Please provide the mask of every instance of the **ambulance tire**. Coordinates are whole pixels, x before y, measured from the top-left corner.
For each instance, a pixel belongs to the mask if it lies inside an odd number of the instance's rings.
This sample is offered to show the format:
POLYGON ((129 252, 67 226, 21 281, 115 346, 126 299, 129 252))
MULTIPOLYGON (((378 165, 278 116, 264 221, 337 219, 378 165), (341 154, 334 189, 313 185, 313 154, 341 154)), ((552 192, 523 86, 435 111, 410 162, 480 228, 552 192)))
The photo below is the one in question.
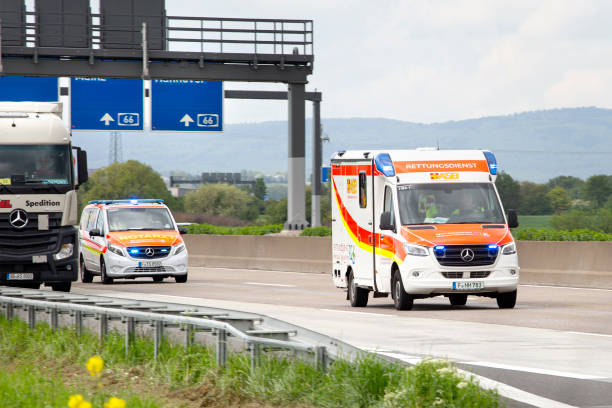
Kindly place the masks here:
POLYGON ((466 305, 467 301, 467 294, 452 294, 448 296, 451 305, 456 306, 462 306, 466 305))
POLYGON ((164 277, 162 276, 153 276, 152 278, 154 282, 162 282, 164 279, 164 277))
POLYGON ((177 284, 178 283, 186 283, 188 278, 188 275, 186 274, 184 275, 178 275, 174 277, 177 284))
POLYGON ((91 283, 93 280, 93 274, 90 273, 85 266, 84 260, 82 256, 81 255, 79 264, 80 268, 81 281, 84 283, 91 283))
POLYGON ((100 265, 101 276, 101 280, 103 284, 112 284, 113 282, 113 278, 108 277, 106 273, 106 266, 103 258, 101 258, 100 265))
POLYGON ((502 309, 510 309, 515 307, 517 295, 517 290, 511 291, 513 292, 499 293, 497 295, 497 303, 499 308, 502 309))
POLYGON ((412 310, 414 298, 412 296, 405 292, 402 281, 399 271, 396 271, 393 277, 393 293, 394 305, 397 310, 412 310))
POLYGON ((353 273, 351 270, 349 274, 348 289, 348 295, 351 307, 366 307, 368 302, 369 290, 358 287, 355 283, 353 273))

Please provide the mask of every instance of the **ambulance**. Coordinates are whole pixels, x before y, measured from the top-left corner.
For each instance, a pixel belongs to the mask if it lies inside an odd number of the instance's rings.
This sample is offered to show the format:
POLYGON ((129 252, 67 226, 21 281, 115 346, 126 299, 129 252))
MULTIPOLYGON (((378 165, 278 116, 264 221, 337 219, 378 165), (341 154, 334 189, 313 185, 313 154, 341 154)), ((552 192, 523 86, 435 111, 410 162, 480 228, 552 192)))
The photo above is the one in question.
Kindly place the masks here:
POLYGON ((339 151, 331 158, 332 231, 333 281, 336 287, 347 289, 347 299, 353 307, 366 307, 370 291, 374 298, 391 296, 397 310, 410 310, 415 299, 445 295, 453 306, 465 306, 469 295, 495 298, 499 308, 513 308, 516 302, 519 270, 516 244, 509 229, 518 226, 517 213, 512 209, 505 215, 495 184, 498 163, 492 152, 479 150, 439 150, 432 147, 413 150, 374 151, 339 151))
POLYGON ((187 231, 178 227, 170 211, 161 199, 131 199, 127 200, 101 200, 91 201, 82 211, 79 234, 81 243, 79 259, 81 282, 88 283, 92 282, 94 275, 99 275, 103 284, 113 283, 114 279, 133 279, 143 277, 150 277, 156 282, 160 282, 167 277, 173 277, 177 283, 185 283, 187 279, 188 253, 181 235, 187 231))

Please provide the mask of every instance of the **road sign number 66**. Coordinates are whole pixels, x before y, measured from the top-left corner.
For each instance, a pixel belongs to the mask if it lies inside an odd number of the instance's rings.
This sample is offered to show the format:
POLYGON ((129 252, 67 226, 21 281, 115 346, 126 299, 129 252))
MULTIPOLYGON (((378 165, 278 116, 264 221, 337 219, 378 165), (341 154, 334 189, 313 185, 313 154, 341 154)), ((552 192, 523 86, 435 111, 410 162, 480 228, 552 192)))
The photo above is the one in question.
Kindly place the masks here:
POLYGON ((217 114, 198 114, 197 117, 197 126, 202 127, 215 127, 219 126, 219 115, 217 114))

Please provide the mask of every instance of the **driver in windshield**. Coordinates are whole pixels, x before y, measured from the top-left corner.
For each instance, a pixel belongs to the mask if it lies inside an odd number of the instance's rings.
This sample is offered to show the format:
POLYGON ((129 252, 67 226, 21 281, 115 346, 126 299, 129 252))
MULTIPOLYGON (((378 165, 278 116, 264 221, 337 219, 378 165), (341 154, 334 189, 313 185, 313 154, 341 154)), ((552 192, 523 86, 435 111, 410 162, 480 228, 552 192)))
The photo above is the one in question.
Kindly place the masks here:
POLYGON ((474 202, 473 195, 471 194, 463 194, 462 198, 457 208, 450 213, 454 216, 461 216, 459 217, 474 215, 484 215, 485 209, 480 205, 474 202))
POLYGON ((419 211, 420 215, 424 217, 425 219, 430 218, 435 218, 438 214, 438 210, 436 205, 435 196, 432 194, 421 194, 419 197, 419 211))
POLYGON ((59 176, 59 172, 57 171, 57 167, 55 161, 47 154, 43 154, 38 157, 36 169, 33 174, 34 178, 50 178, 59 176))

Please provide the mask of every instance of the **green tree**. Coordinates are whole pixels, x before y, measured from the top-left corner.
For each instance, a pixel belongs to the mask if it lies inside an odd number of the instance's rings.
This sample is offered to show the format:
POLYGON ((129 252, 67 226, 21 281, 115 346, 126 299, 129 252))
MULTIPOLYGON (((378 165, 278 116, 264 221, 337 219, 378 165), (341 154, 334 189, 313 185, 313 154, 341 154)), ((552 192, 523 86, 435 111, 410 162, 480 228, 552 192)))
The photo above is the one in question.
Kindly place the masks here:
POLYGON ((265 223, 274 224, 284 224, 287 219, 287 198, 284 198, 280 200, 270 200, 266 202, 265 217, 265 223))
POLYGON ((548 188, 552 189, 556 187, 561 187, 565 189, 568 193, 571 200, 580 199, 583 195, 583 190, 585 182, 581 179, 573 176, 559 176, 549 180, 547 183, 548 188))
POLYGON ((103 200, 136 198, 163 199, 167 202, 171 208, 179 201, 170 195, 161 176, 150 167, 137 161, 131 160, 130 161, 119 163, 115 163, 107 167, 102 168, 93 173, 86 184, 82 186, 79 196, 83 203, 92 200, 103 200))
POLYGON ((559 214, 569 209, 571 205, 568 193, 566 189, 560 186, 556 186, 550 190, 547 194, 547 196, 553 209, 555 214, 559 214))
POLYGON ((591 201, 595 208, 600 208, 608 201, 612 193, 612 176, 600 175, 595 175, 587 179, 584 189, 585 195, 585 199, 591 201))
POLYGON ((205 213, 211 215, 230 216, 237 217, 244 220, 255 220, 259 213, 256 199, 235 186, 227 184, 204 184, 198 190, 188 193, 185 197, 185 211, 192 213, 205 213))
POLYGON ((264 179, 260 177, 255 179, 254 190, 254 196, 260 200, 264 200, 264 198, 267 192, 266 183, 265 185, 264 179))
POLYGON ((547 197, 548 190, 546 185, 525 181, 520 183, 520 191, 521 201, 519 209, 519 213, 526 215, 544 215, 551 214, 553 211, 548 195, 547 197))
POLYGON ((519 210, 521 199, 521 187, 518 181, 515 181, 508 173, 502 172, 497 176, 495 183, 504 207, 506 210, 511 209, 519 210))

